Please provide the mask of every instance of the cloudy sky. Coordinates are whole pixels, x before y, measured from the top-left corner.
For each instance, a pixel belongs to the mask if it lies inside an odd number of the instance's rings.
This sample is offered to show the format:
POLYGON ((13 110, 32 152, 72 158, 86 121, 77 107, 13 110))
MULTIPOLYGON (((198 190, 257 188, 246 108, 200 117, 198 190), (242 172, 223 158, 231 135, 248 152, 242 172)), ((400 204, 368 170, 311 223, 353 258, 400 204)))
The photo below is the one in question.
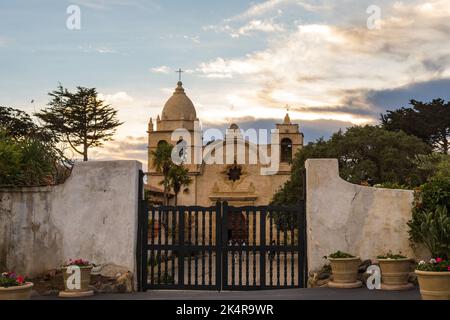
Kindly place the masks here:
POLYGON ((91 154, 97 159, 138 159, 146 163, 146 125, 150 117, 155 118, 173 91, 178 77, 174 70, 183 68, 183 81, 188 94, 193 101, 204 126, 224 128, 235 121, 245 128, 272 128, 274 121, 282 121, 289 103, 291 118, 301 126, 308 142, 354 124, 376 123, 381 112, 407 105, 410 99, 427 100, 438 97, 450 100, 450 0, 393 1, 381 0, 257 0, 253 1, 237 0, 218 1, 212 0, 70 0, 11 1, 0 0, 0 105, 6 105, 32 112, 46 106, 49 100, 47 94, 60 82, 71 89, 78 85, 98 88, 102 98, 120 110, 119 115, 124 124, 117 132, 116 140, 91 154), (81 13, 81 27, 78 31, 67 28, 68 8, 77 4, 81 13))

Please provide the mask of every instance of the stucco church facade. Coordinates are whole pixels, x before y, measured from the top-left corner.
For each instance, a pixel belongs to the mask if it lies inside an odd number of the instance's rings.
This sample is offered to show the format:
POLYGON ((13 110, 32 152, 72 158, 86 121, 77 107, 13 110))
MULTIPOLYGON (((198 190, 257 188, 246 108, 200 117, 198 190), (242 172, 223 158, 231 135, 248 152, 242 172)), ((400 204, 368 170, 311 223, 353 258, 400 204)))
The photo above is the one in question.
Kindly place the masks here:
MULTIPOLYGON (((198 147, 192 146, 192 153, 199 152, 203 155, 203 159, 214 157, 222 153, 225 160, 230 149, 224 145, 229 135, 233 135, 234 143, 241 146, 245 157, 244 164, 237 156, 238 152, 233 153, 234 161, 227 161, 210 164, 204 160, 197 163, 182 164, 188 168, 192 181, 190 185, 179 193, 177 205, 198 206, 210 206, 219 201, 226 201, 230 204, 238 206, 253 205, 267 205, 278 190, 290 177, 292 156, 303 147, 304 137, 300 131, 298 124, 292 124, 288 113, 284 120, 274 126, 279 132, 278 144, 264 145, 270 157, 274 151, 280 161, 278 170, 269 174, 262 174, 262 168, 266 167, 267 159, 263 159, 258 151, 261 146, 250 141, 242 133, 237 124, 230 124, 230 128, 224 135, 223 139, 208 142, 202 141, 198 147), (248 160, 253 157, 257 159, 256 163, 248 160)), ((146 189, 150 191, 155 197, 162 192, 161 182, 163 178, 162 174, 156 170, 152 157, 152 151, 156 150, 161 143, 169 143, 175 146, 179 141, 172 141, 174 130, 183 129, 191 135, 194 142, 194 136, 203 137, 201 130, 197 125, 199 121, 195 107, 193 103, 186 94, 182 82, 178 82, 177 87, 173 94, 163 107, 162 112, 157 118, 155 122, 151 118, 148 125, 148 168, 146 189)), ((173 195, 169 204, 173 204, 173 195)), ((238 150, 237 146, 233 151, 238 150)))

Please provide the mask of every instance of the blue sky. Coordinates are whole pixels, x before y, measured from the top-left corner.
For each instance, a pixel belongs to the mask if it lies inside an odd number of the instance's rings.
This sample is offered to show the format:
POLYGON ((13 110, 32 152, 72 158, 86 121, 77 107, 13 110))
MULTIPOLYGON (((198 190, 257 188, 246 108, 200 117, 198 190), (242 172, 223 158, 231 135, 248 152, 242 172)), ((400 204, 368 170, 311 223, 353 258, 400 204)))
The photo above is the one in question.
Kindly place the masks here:
POLYGON ((205 127, 225 127, 232 122, 242 123, 244 127, 267 128, 284 117, 286 104, 290 105, 291 118, 301 126, 308 142, 354 124, 376 123, 381 112, 406 105, 409 99, 450 98, 450 0, 405 1, 345 0, 338 1, 290 0, 227 1, 61 0, 0 0, 0 104, 32 112, 45 106, 48 101, 47 93, 55 88, 59 82, 72 89, 77 85, 96 87, 104 99, 119 109, 121 119, 126 122, 117 133, 116 141, 93 153, 95 158, 134 158, 145 161, 145 130, 149 117, 155 118, 172 92, 177 80, 176 69, 184 68, 183 82, 205 127), (69 30, 66 26, 68 5, 78 5, 81 11, 81 30, 69 30), (376 29, 367 26, 373 12, 366 12, 372 4, 381 10, 376 29))

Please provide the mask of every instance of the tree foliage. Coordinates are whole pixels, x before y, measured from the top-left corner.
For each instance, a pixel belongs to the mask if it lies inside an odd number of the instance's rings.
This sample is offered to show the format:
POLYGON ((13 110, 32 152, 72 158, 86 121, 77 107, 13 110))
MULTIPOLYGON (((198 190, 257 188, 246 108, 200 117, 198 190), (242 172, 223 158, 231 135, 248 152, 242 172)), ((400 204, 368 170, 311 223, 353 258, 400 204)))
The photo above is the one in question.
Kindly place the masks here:
POLYGON ((117 111, 109 105, 105 105, 103 101, 99 99, 95 88, 77 87, 77 91, 73 93, 59 85, 57 89, 49 94, 52 98, 49 104, 49 107, 35 114, 44 124, 45 128, 51 130, 60 140, 68 143, 75 152, 83 156, 83 161, 88 161, 88 149, 94 147, 101 147, 105 141, 111 141, 116 129, 122 123, 117 120, 117 111))
POLYGON ((413 243, 424 244, 434 257, 448 258, 450 255, 450 175, 442 175, 439 169, 429 180, 429 181, 416 190, 413 211, 412 220, 408 223, 410 238, 413 243))
POLYGON ((30 186, 51 185, 61 182, 64 178, 64 172, 60 159, 59 154, 55 152, 53 148, 48 148, 48 145, 34 138, 27 137, 18 141, 5 133, 0 131, 0 185, 11 187, 30 186))
POLYGON ((151 152, 151 157, 156 170, 158 172, 162 173, 163 177, 163 181, 161 183, 164 187, 164 205, 168 205, 168 194, 170 190, 173 190, 175 194, 175 205, 177 205, 178 199, 178 195, 183 187, 187 188, 191 184, 192 180, 189 174, 189 170, 182 165, 184 164, 177 165, 172 160, 172 153, 179 151, 166 142, 163 142, 158 145, 157 149, 151 152))
POLYGON ((163 181, 162 181, 164 189, 164 205, 168 205, 169 180, 169 173, 171 168, 173 164, 171 159, 172 149, 173 151, 173 146, 165 142, 160 144, 159 144, 156 150, 151 151, 151 157, 154 165, 157 172, 162 173, 163 177, 163 181))
POLYGON ((57 142, 56 138, 48 131, 34 123, 32 119, 29 114, 21 110, 16 109, 9 107, 0 106, 0 130, 3 130, 4 135, 14 139, 19 140, 27 138, 34 138, 44 143, 54 144, 57 142))
POLYGON ((294 158, 292 171, 290 180, 273 196, 273 204, 294 204, 298 202, 303 194, 304 168, 307 159, 322 158, 337 158, 339 162, 340 174, 342 178, 352 183, 374 185, 387 182, 411 186, 418 186, 426 180, 426 175, 421 171, 414 162, 415 155, 430 154, 430 147, 418 138, 401 132, 393 132, 385 130, 377 126, 355 126, 350 128, 345 132, 340 131, 336 133, 327 141, 320 139, 314 143, 310 143, 297 153, 294 158))
POLYGON ((48 185, 60 183, 70 174, 70 168, 72 163, 64 156, 64 152, 58 146, 58 139, 48 131, 34 123, 29 115, 23 111, 7 107, 0 107, 0 185, 14 187, 48 185))
POLYGON ((181 165, 179 165, 173 164, 169 171, 168 177, 169 181, 169 185, 172 190, 173 188, 173 190, 175 194, 175 207, 178 203, 178 195, 183 187, 187 188, 191 183, 192 181, 191 177, 189 175, 189 170, 181 165))
POLYGON ((450 102, 446 102, 441 99, 435 99, 430 102, 426 103, 414 100, 410 102, 412 108, 403 108, 393 111, 389 111, 384 115, 381 116, 381 121, 384 128, 391 131, 403 131, 408 134, 413 135, 418 137, 431 146, 438 152, 448 154, 450 150, 450 102))

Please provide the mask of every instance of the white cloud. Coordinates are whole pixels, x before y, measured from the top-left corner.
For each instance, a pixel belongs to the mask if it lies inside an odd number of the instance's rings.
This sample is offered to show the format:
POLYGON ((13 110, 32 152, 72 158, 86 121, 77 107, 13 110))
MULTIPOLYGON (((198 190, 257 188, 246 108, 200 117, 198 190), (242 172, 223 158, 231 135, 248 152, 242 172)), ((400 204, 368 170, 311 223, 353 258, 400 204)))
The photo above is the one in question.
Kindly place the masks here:
POLYGON ((101 148, 95 148, 90 151, 90 158, 97 160, 137 160, 143 163, 143 169, 146 170, 147 164, 147 156, 148 158, 147 149, 147 139, 144 133, 143 135, 139 136, 134 136, 118 137, 113 141, 108 142, 101 148))
POLYGON ((123 91, 122 91, 111 94, 105 94, 99 93, 99 98, 109 104, 116 107, 123 107, 128 106, 134 102, 134 98, 132 97, 127 93, 123 91))
POLYGON ((246 11, 232 18, 226 19, 228 22, 232 21, 248 19, 261 16, 275 11, 279 12, 279 8, 283 6, 292 5, 299 6, 305 10, 313 12, 324 10, 330 10, 333 6, 330 4, 324 4, 316 3, 319 1, 295 0, 267 0, 263 2, 251 5, 246 11))
MULTIPOLYGON (((330 117, 335 120, 350 121, 354 123, 370 120, 366 115, 353 114, 351 110, 345 115, 339 108, 350 106, 358 108, 362 111, 370 111, 364 93, 370 90, 379 90, 392 89, 419 82, 450 77, 450 47, 442 44, 450 43, 450 7, 447 0, 430 0, 427 4, 419 3, 415 5, 398 3, 383 11, 383 19, 380 30, 368 30, 365 24, 342 25, 310 24, 299 25, 294 32, 277 34, 270 41, 267 49, 251 53, 242 58, 231 59, 219 58, 200 64, 197 70, 203 77, 216 78, 236 78, 239 83, 239 88, 246 87, 246 91, 235 89, 243 96, 248 98, 245 103, 253 105, 279 107, 287 103, 293 104, 293 110, 302 110, 302 117, 330 117), (319 111, 325 107, 329 110, 325 113, 319 111), (314 108, 318 112, 313 115, 314 108)), ((263 12, 280 4, 280 1, 265 1, 266 6, 257 7, 251 11, 252 15, 263 12)), ((235 105, 245 106, 238 101, 235 105)))
POLYGON ((248 35, 256 31, 269 33, 274 32, 280 32, 284 31, 284 27, 280 24, 275 23, 272 18, 267 20, 251 20, 250 22, 243 26, 238 29, 237 33, 232 34, 236 36, 243 35, 248 35))
POLYGON ((99 46, 87 45, 85 46, 79 46, 79 48, 82 52, 89 53, 110 54, 117 53, 117 51, 109 47, 105 46, 99 46))
POLYGON ((151 68, 151 72, 155 73, 164 74, 168 74, 173 71, 172 70, 170 67, 164 65, 162 66, 151 68))

